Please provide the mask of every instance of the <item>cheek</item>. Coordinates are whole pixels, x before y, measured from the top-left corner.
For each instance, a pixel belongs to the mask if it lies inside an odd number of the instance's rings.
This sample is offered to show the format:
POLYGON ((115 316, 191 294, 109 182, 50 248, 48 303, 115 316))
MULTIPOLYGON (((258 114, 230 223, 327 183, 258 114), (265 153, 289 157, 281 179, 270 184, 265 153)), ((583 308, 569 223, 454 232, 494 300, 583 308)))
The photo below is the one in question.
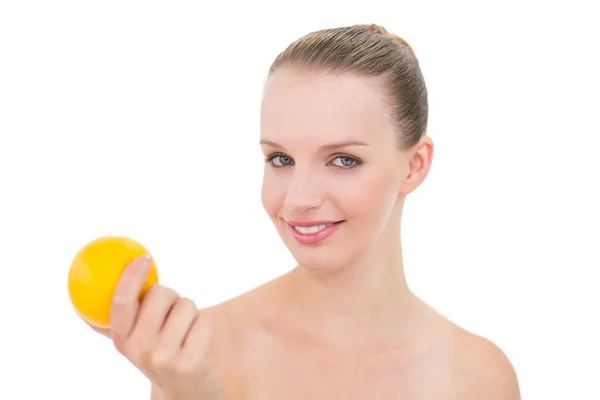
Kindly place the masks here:
POLYGON ((285 196, 285 191, 280 182, 279 185, 272 175, 272 171, 265 170, 263 177, 261 192, 261 200, 264 208, 269 215, 273 217, 279 212, 283 203, 285 196))
POLYGON ((345 213, 350 219, 361 220, 368 224, 378 224, 380 219, 389 214, 397 197, 398 187, 396 180, 394 176, 390 175, 389 171, 381 170, 372 170, 346 181, 338 186, 335 191, 336 202, 339 209, 345 213))

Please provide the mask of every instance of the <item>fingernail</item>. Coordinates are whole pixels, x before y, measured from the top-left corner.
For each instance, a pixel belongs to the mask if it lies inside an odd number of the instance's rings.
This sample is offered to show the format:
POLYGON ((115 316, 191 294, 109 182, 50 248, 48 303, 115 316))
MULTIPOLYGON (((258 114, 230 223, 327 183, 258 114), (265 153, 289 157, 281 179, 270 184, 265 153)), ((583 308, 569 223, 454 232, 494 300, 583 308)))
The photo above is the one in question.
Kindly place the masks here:
POLYGON ((143 265, 143 269, 145 270, 149 270, 151 268, 152 264, 152 258, 149 254, 145 254, 140 257, 140 260, 143 265))

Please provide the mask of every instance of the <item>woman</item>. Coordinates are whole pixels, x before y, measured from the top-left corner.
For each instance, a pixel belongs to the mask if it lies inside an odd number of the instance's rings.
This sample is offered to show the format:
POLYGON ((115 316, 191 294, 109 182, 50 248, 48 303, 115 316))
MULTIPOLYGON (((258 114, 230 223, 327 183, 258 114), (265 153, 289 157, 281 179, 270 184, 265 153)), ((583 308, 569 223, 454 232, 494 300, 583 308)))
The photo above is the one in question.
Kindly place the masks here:
POLYGON ((467 332, 441 316, 413 294, 404 280, 400 229, 404 198, 423 182, 431 166, 434 145, 426 133, 428 110, 427 91, 415 54, 406 42, 375 24, 323 30, 306 35, 289 46, 274 60, 265 87, 261 113, 261 147, 266 159, 261 202, 298 264, 293 270, 241 296, 200 311, 193 302, 158 284, 150 289, 140 304, 137 299, 151 261, 141 257, 128 267, 115 294, 111 316, 112 332, 106 332, 118 349, 152 381, 152 399, 375 399, 520 399, 515 372, 503 352, 487 340, 467 332))

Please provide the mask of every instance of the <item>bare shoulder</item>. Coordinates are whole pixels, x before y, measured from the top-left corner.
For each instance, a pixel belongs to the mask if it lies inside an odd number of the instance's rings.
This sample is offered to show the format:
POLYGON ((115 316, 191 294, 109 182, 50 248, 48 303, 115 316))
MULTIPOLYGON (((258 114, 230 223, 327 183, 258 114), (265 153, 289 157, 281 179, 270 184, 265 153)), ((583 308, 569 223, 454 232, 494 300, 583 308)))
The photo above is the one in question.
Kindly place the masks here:
POLYGON ((261 285, 222 302, 199 310, 201 316, 207 318, 218 328, 239 328, 239 325, 249 324, 255 321, 256 313, 268 310, 272 299, 277 288, 280 277, 278 277, 261 285))
POLYGON ((454 381, 456 385, 456 391, 460 394, 459 398, 466 400, 474 399, 499 400, 521 400, 518 381, 514 367, 504 351, 490 340, 466 331, 459 328, 455 337, 454 348, 454 381))
MULTIPOLYGON (((240 353, 248 344, 248 335, 257 325, 263 313, 268 313, 272 304, 271 300, 273 289, 276 285, 276 280, 273 280, 230 299, 210 306, 199 309, 200 317, 208 320, 212 331, 211 352, 211 356, 221 361, 226 360, 237 360, 240 353)), ((234 367, 230 364, 229 369, 234 367)))

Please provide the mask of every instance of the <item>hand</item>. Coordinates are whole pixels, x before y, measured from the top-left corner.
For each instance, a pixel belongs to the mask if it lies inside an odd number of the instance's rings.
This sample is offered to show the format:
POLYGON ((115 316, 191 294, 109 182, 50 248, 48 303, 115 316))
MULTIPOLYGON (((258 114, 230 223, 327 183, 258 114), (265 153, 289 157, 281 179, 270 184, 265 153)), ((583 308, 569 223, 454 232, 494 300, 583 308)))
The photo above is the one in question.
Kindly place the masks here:
POLYGON ((221 391, 216 378, 207 365, 206 356, 210 339, 210 325, 206 318, 201 316, 196 306, 192 300, 181 297, 173 290, 158 284, 153 285, 140 302, 139 297, 152 263, 148 256, 142 256, 131 263, 124 272, 119 282, 114 295, 111 310, 111 330, 92 328, 98 332, 112 339, 118 351, 128 359, 161 390, 168 400, 209 400, 222 398, 221 391))

